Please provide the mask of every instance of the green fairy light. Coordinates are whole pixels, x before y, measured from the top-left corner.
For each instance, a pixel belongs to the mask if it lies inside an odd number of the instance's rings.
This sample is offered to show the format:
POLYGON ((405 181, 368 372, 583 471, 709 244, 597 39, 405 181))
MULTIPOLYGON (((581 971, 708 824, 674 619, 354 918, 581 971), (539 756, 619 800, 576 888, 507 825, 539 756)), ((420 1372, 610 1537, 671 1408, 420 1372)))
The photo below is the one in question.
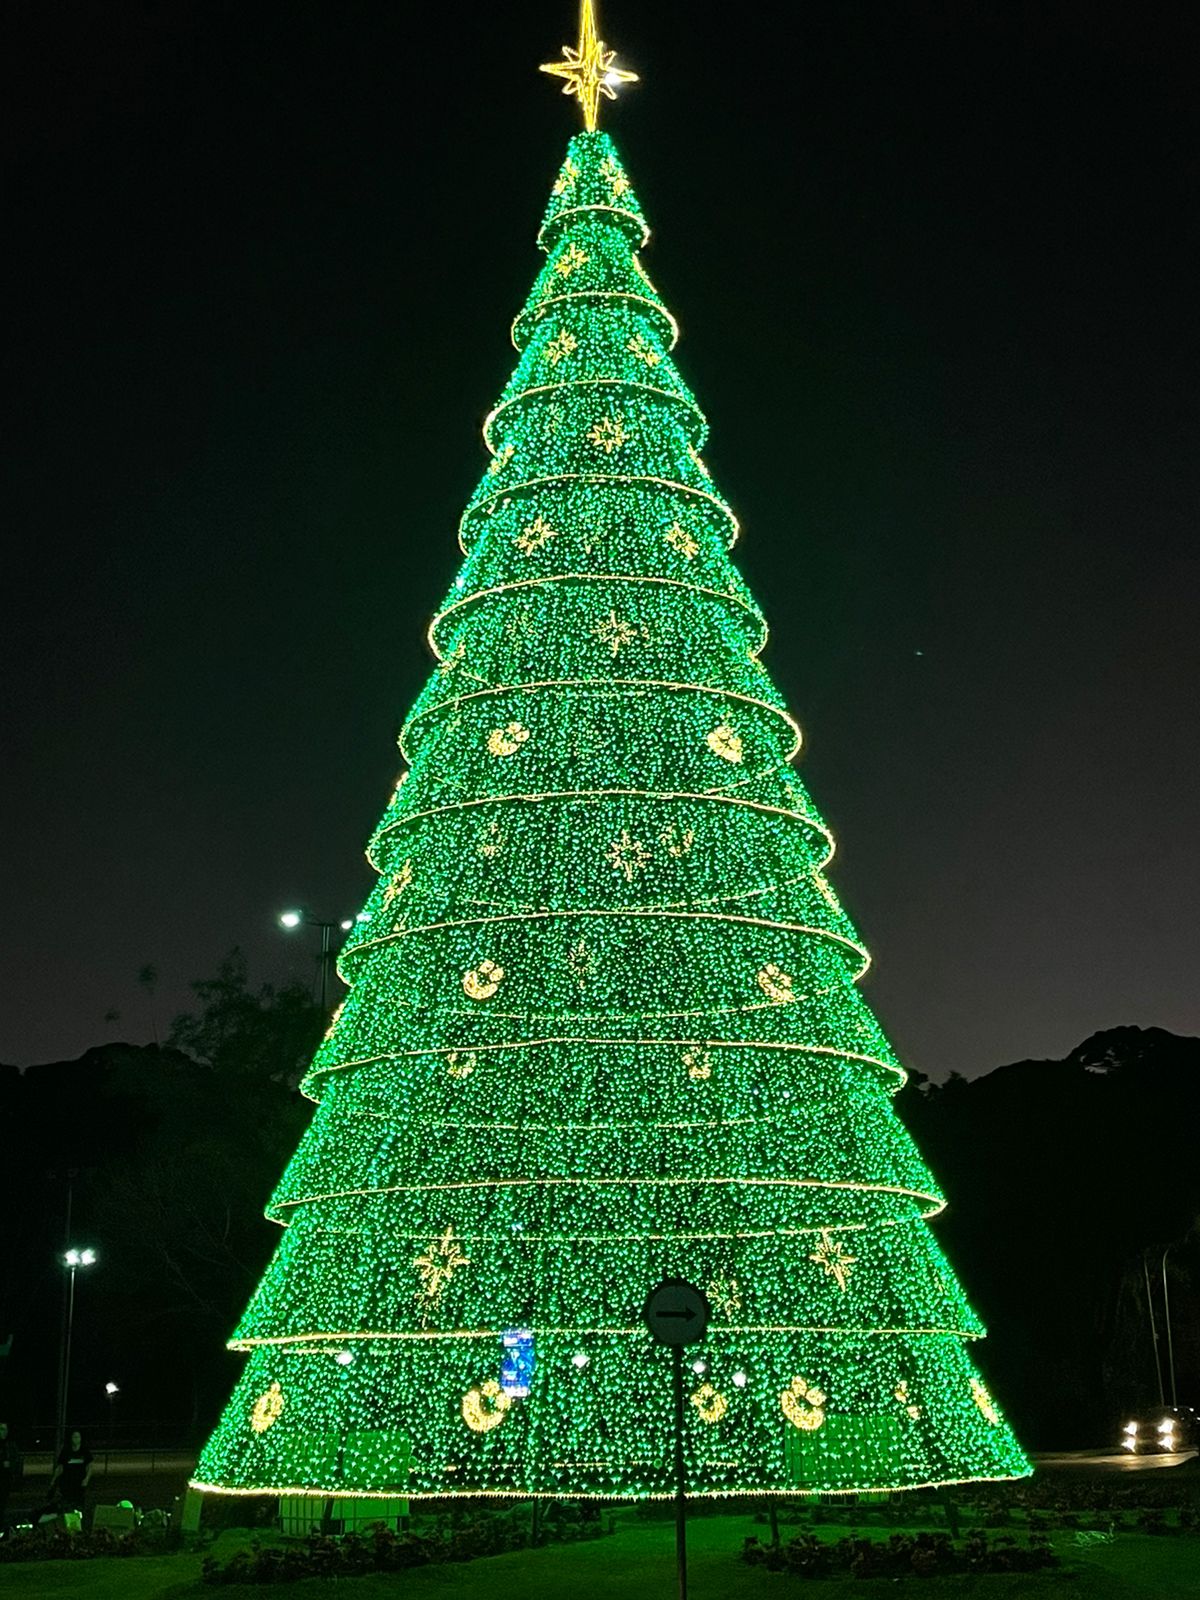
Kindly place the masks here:
POLYGON ((538 237, 547 260, 513 329, 518 365, 483 430, 490 457, 459 526, 465 559, 429 630, 436 663, 399 736, 408 767, 368 846, 379 879, 339 958, 348 994, 304 1082, 317 1110, 267 1209, 283 1237, 229 1344, 247 1355, 243 1375, 196 1469, 197 1486, 226 1494, 660 1496, 672 1493, 668 1370, 638 1317, 648 1286, 669 1275, 707 1285, 716 1312, 687 1409, 689 1489, 700 1495, 840 1492, 1022 1476, 1030 1467, 969 1355, 982 1329, 928 1225, 945 1202, 891 1103, 905 1075, 859 988, 869 958, 827 878, 834 842, 790 764, 800 733, 758 658, 767 637, 761 613, 729 557, 738 524, 701 460, 708 428, 671 355, 678 329, 638 260, 648 230, 612 139, 588 130, 572 139, 538 237), (504 1383, 505 1337, 528 1341, 528 1382, 504 1383))

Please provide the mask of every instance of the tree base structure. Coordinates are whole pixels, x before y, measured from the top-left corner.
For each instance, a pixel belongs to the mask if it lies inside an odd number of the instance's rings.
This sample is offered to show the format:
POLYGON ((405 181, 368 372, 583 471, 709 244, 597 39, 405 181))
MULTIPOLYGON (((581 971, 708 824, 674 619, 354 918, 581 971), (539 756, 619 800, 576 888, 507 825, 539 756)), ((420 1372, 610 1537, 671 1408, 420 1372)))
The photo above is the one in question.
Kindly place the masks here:
MULTIPOLYGON (((425 1407, 413 1427, 363 1426, 339 1430, 336 1387, 320 1384, 320 1358, 308 1357, 313 1393, 296 1395, 302 1425, 289 1430, 281 1417, 276 1439, 239 1440, 226 1455, 207 1451, 195 1486, 220 1493, 430 1498, 507 1495, 620 1500, 673 1497, 669 1356, 639 1331, 593 1337, 586 1366, 578 1335, 545 1335, 538 1363, 549 1376, 535 1393, 499 1408, 481 1373, 501 1370, 500 1338, 463 1340, 461 1350, 373 1349, 354 1362, 363 1393, 462 1395, 460 1403, 425 1407), (618 1395, 612 1427, 605 1424, 605 1392, 618 1395), (631 1430, 626 1415, 632 1406, 641 1422, 631 1430)), ((688 1495, 853 1493, 1015 1477, 1030 1470, 954 1335, 777 1338, 761 1333, 713 1333, 702 1347, 703 1374, 688 1371, 688 1495), (856 1394, 834 1400, 846 1372, 860 1379, 856 1394), (906 1399, 915 1392, 929 1397, 919 1408, 906 1399)), ((274 1350, 254 1352, 233 1402, 249 1411, 286 1364, 274 1350)))

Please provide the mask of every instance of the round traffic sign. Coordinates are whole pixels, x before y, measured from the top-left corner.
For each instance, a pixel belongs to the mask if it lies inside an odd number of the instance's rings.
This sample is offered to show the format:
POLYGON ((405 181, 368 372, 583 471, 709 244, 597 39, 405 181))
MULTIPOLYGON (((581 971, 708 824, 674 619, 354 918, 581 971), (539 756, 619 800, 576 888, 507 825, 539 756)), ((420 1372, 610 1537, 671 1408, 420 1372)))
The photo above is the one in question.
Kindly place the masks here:
POLYGON ((662 1280, 648 1295, 643 1308, 643 1317, 655 1342, 671 1346, 683 1346, 700 1342, 705 1336, 711 1314, 710 1307, 704 1292, 680 1277, 662 1280))

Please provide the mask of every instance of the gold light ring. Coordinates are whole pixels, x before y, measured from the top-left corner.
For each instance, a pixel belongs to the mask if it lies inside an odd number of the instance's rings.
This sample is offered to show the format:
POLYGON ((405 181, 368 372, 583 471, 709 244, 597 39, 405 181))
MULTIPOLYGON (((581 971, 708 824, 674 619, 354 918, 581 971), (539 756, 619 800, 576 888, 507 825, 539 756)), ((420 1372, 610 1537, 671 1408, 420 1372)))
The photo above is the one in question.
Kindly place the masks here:
POLYGON ((534 921, 572 919, 625 919, 675 921, 703 921, 758 927, 789 935, 809 936, 832 942, 857 956, 861 963, 852 974, 852 982, 859 982, 871 965, 871 957, 863 945, 834 930, 734 913, 685 911, 658 909, 630 910, 540 908, 476 917, 463 917, 416 925, 365 940, 338 955, 337 970, 349 986, 353 981, 342 969, 342 962, 349 963, 379 947, 433 932, 466 927, 491 927, 504 922, 528 923, 534 921))
POLYGON ((665 323, 669 336, 667 342, 668 353, 673 352, 679 340, 678 322, 661 301, 629 290, 611 289, 568 290, 542 298, 535 307, 523 309, 513 320, 510 330, 510 339, 514 348, 523 355, 532 335, 532 327, 541 321, 550 307, 574 300, 592 299, 625 300, 645 307, 665 323))
MULTIPOLYGON (((248 1351, 253 1349, 321 1342, 331 1348, 344 1347, 348 1341, 385 1341, 412 1342, 436 1340, 497 1340, 501 1330, 485 1329, 444 1330, 430 1329, 404 1331, 388 1330, 346 1330, 275 1335, 234 1335, 226 1344, 226 1349, 248 1351)), ((722 1334, 755 1335, 787 1334, 843 1337, 849 1339, 871 1338, 949 1338, 972 1340, 984 1337, 977 1329, 945 1327, 858 1327, 797 1324, 740 1324, 721 1328, 722 1334)), ((539 1336, 573 1339, 592 1337, 638 1337, 644 1334, 644 1327, 602 1326, 538 1328, 539 1336)))
POLYGON ((396 743, 403 759, 412 767, 414 759, 407 747, 407 735, 416 724, 452 709, 467 701, 571 688, 626 689, 633 691, 633 696, 617 695, 610 698, 634 698, 646 691, 659 690, 682 693, 693 693, 764 710, 784 723, 792 734, 793 742, 789 753, 782 758, 784 764, 794 759, 802 746, 803 736, 797 723, 785 709, 735 690, 673 680, 604 678, 600 679, 559 679, 491 686, 452 697, 428 706, 406 720, 396 743))
MULTIPOLYGON (((815 1499, 823 1494, 883 1494, 934 1489, 986 1482, 1007 1483, 1031 1475, 1031 1469, 967 1478, 932 1478, 898 1486, 892 1483, 873 1486, 854 1483, 828 1489, 809 1489, 796 1487, 739 1489, 735 1487, 688 1490, 689 1497, 710 1499, 786 1497, 791 1500, 807 1497, 815 1499)), ((320 1488, 275 1484, 247 1487, 229 1487, 192 1479, 188 1486, 200 1493, 233 1496, 360 1499, 369 1501, 396 1500, 393 1492, 350 1489, 336 1482, 320 1488)), ((452 1498, 516 1501, 563 1499, 566 1490, 532 1491, 521 1489, 460 1489, 442 1485, 427 1489, 414 1489, 406 1485, 403 1492, 407 1500, 436 1501, 452 1498)), ((676 1490, 638 1490, 636 1494, 618 1495, 611 1490, 584 1491, 573 1488, 568 1492, 571 1500, 645 1500, 668 1501, 676 1498, 676 1490)))
POLYGON ((826 841, 827 853, 817 865, 817 870, 824 871, 836 853, 836 844, 827 826, 805 812, 713 792, 670 792, 631 789, 610 790, 576 790, 497 794, 403 813, 383 822, 374 834, 365 854, 368 863, 381 877, 386 870, 374 855, 374 845, 408 823, 480 806, 518 804, 538 804, 553 800, 624 798, 640 798, 665 804, 681 801, 696 801, 740 807, 797 822, 826 841))
POLYGON ((468 523, 483 516, 482 507, 504 500, 510 501, 516 497, 527 498, 527 491, 536 491, 546 486, 575 482, 649 485, 703 500, 716 509, 731 530, 725 546, 730 550, 736 543, 741 528, 732 510, 717 494, 698 485, 692 485, 650 474, 623 474, 600 472, 559 472, 542 478, 526 479, 505 489, 501 488, 467 505, 460 519, 457 538, 461 551, 468 556, 474 547, 463 541, 468 523))
POLYGON ((706 596, 741 610, 757 625, 758 639, 747 652, 756 661, 767 643, 768 633, 765 621, 758 609, 735 592, 661 576, 575 572, 558 572, 491 585, 473 591, 454 601, 430 620, 426 636, 430 651, 440 663, 446 659, 436 639, 436 631, 440 623, 456 612, 491 596, 522 589, 567 582, 604 582, 671 587, 706 596))
POLYGON ((532 386, 498 403, 484 420, 481 429, 482 439, 493 458, 497 453, 491 438, 492 425, 504 411, 532 397, 568 387, 582 388, 613 387, 638 391, 659 397, 670 405, 679 407, 688 412, 696 425, 691 442, 698 451, 703 447, 709 433, 707 420, 695 401, 685 395, 632 379, 602 377, 598 378, 564 379, 554 383, 532 386))
MULTIPOLYGON (((602 203, 564 207, 542 224, 535 242, 538 248, 547 254, 551 253, 555 240, 546 240, 551 230, 559 232, 559 225, 572 216, 590 212, 610 213, 617 217, 626 219, 634 225, 633 231, 640 236, 634 250, 643 249, 651 237, 651 230, 643 217, 624 208, 602 203)), ((631 237, 631 230, 622 227, 622 231, 631 237)))
POLYGON ((618 1039, 572 1034, 531 1039, 512 1039, 494 1043, 403 1049, 331 1063, 311 1066, 300 1086, 302 1093, 315 1103, 320 1103, 318 1095, 309 1092, 309 1085, 333 1073, 428 1055, 444 1058, 456 1048, 469 1049, 479 1054, 491 1051, 518 1051, 566 1046, 637 1048, 643 1050, 659 1046, 673 1050, 688 1048, 773 1050, 829 1057, 846 1063, 870 1067, 885 1075, 882 1081, 890 1093, 896 1093, 908 1080, 908 1072, 897 1063, 851 1051, 841 1047, 777 1041, 708 1039, 618 1039))
MULTIPOLYGON (((942 1196, 907 1185, 809 1178, 724 1176, 700 1177, 626 1176, 531 1177, 527 1176, 482 1179, 468 1178, 422 1184, 391 1184, 320 1192, 275 1203, 273 1210, 281 1214, 294 1213, 302 1206, 354 1198, 372 1200, 388 1196, 416 1196, 484 1190, 490 1191, 539 1190, 560 1188, 679 1189, 695 1190, 717 1188, 790 1190, 811 1189, 889 1196, 921 1203, 920 1220, 927 1221, 945 1209, 946 1202, 942 1196)), ((280 1222, 279 1214, 271 1219, 280 1222)))

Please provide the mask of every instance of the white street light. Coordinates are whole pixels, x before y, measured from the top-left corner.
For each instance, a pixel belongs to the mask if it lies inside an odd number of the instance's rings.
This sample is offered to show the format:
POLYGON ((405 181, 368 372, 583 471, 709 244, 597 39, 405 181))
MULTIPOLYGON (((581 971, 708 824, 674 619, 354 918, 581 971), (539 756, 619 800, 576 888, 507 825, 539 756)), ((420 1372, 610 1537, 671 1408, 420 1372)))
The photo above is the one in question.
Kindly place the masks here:
MULTIPOLYGON (((320 1004, 322 1012, 327 1013, 329 1008, 328 1000, 330 980, 334 961, 332 931, 337 927, 344 933, 349 931, 355 926, 355 919, 346 918, 336 922, 322 919, 303 908, 284 911, 278 915, 278 922, 285 930, 294 930, 302 926, 318 927, 321 934, 321 951, 319 961, 320 983, 320 1004)), ((363 920, 361 915, 357 920, 363 920)))
POLYGON ((62 1258, 70 1273, 66 1316, 61 1359, 61 1369, 62 1381, 58 1422, 59 1445, 65 1442, 66 1417, 69 1404, 69 1392, 76 1274, 79 1268, 92 1266, 97 1260, 96 1251, 90 1247, 80 1248, 67 1248, 62 1258))

